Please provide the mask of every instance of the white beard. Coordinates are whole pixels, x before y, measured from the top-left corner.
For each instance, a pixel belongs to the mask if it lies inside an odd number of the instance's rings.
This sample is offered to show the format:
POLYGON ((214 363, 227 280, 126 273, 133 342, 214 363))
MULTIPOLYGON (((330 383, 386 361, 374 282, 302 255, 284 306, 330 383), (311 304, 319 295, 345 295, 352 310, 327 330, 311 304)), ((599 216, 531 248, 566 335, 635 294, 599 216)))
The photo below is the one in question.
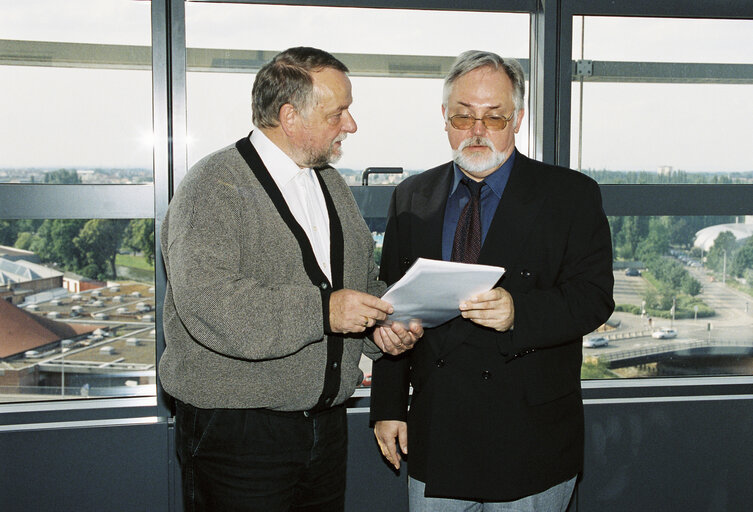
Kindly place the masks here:
POLYGON ((468 138, 461 143, 459 147, 452 152, 453 160, 456 164, 471 175, 483 175, 498 168, 507 158, 507 153, 497 151, 492 142, 488 138, 476 136, 468 138), (488 147, 492 152, 486 156, 477 155, 475 156, 467 156, 462 150, 472 145, 488 147))

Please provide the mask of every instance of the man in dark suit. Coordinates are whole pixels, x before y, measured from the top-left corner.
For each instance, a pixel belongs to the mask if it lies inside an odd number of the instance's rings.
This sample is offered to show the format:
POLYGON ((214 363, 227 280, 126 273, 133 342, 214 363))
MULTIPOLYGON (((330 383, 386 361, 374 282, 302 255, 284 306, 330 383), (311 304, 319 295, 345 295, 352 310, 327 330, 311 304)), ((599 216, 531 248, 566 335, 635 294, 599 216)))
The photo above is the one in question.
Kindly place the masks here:
POLYGON ((460 316, 440 326, 426 330, 422 341, 410 352, 374 363, 370 413, 382 454, 397 468, 410 446, 409 489, 411 511, 500 510, 550 511, 567 509, 578 473, 582 470, 584 426, 580 382, 582 336, 602 325, 613 311, 613 283, 610 233, 597 184, 580 173, 531 160, 514 149, 524 110, 524 74, 518 63, 492 53, 472 51, 459 55, 446 78, 442 108, 454 161, 406 179, 393 193, 384 242, 380 277, 389 284, 399 279, 418 257, 503 266, 507 271, 495 288, 459 304, 460 316), (409 386, 413 393, 408 412, 409 386))

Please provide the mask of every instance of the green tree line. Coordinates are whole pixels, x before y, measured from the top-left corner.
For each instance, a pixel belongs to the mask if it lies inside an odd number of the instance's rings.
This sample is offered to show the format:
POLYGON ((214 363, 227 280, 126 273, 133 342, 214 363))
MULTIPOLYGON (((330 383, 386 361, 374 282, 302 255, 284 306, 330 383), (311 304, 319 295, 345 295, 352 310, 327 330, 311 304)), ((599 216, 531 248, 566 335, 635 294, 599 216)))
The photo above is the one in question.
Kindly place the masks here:
POLYGON ((93 279, 104 280, 117 277, 115 262, 116 255, 120 252, 133 252, 142 254, 150 264, 154 264, 154 219, 113 220, 109 219, 61 219, 25 220, 0 220, 0 244, 34 252, 43 263, 56 265, 63 270, 74 272, 93 279))

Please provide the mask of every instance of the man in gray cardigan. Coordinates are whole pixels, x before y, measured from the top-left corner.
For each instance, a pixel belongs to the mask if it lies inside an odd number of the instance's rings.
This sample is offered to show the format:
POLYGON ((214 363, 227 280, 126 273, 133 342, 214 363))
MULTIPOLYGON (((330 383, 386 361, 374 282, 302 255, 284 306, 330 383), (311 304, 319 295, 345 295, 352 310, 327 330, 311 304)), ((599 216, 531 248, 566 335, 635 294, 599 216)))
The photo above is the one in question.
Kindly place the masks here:
POLYGON ((253 88, 253 120, 258 129, 237 142, 202 159, 189 172, 177 190, 163 222, 161 244, 168 281, 164 307, 165 350, 159 366, 162 387, 176 399, 176 441, 183 479, 183 495, 185 510, 304 511, 343 511, 347 436, 345 401, 363 377, 358 365, 362 353, 375 360, 383 351, 396 355, 410 348, 423 333, 420 325, 375 327, 393 311, 391 305, 378 298, 384 290, 373 259, 373 240, 347 185, 329 164, 339 159, 343 139, 357 127, 348 109, 352 101, 347 67, 328 53, 312 48, 292 48, 278 55, 258 72, 253 88))

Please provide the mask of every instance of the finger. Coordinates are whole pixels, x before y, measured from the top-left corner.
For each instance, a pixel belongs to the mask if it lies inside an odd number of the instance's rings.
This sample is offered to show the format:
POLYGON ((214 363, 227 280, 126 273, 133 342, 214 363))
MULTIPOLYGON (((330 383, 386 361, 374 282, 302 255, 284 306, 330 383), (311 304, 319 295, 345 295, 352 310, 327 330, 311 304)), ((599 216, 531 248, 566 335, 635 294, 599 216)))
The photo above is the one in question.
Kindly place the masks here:
POLYGON ((424 333, 423 327, 421 322, 417 320, 412 320, 409 325, 409 329, 416 339, 421 338, 424 333))
POLYGON ((404 455, 408 455, 408 443, 407 428, 403 427, 404 428, 399 428, 398 435, 398 440, 401 450, 404 455))
POLYGON ((362 292, 355 292, 354 298, 359 302, 364 305, 371 308, 377 309, 386 313, 391 314, 394 309, 391 304, 375 296, 362 292))
POLYGON ((383 455, 396 469, 399 469, 400 463, 399 457, 397 453, 397 449, 395 439, 389 437, 383 438, 377 435, 378 444, 383 455))
POLYGON ((386 312, 376 308, 366 308, 362 311, 364 315, 370 318, 381 321, 385 320, 389 316, 386 312))
POLYGON ((383 326, 374 330, 374 341, 378 348, 383 352, 387 352, 387 348, 384 337, 383 332, 383 326))
POLYGON ((402 351, 401 347, 395 343, 390 337, 390 332, 388 328, 380 327, 375 330, 375 342, 377 337, 377 330, 379 333, 379 342, 378 346, 383 352, 392 355, 399 355, 402 351))

